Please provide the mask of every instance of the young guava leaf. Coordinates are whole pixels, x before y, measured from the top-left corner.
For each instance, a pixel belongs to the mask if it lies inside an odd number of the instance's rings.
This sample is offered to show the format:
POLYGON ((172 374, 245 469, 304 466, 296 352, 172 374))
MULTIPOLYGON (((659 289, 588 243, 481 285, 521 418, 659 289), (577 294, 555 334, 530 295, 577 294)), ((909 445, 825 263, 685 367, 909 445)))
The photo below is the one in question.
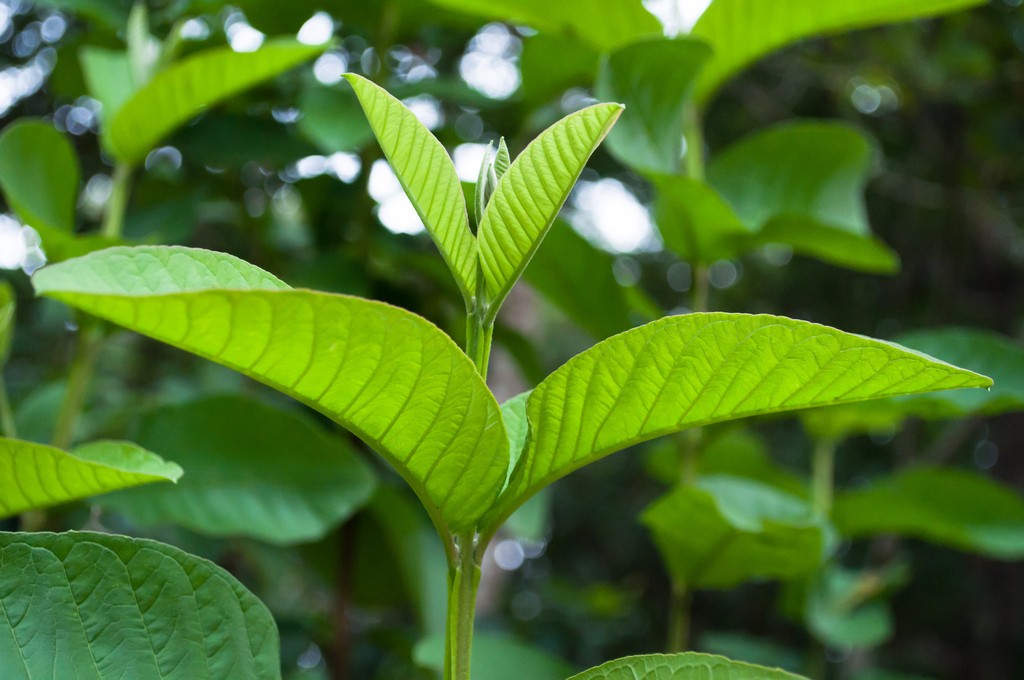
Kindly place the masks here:
POLYGON ((545 238, 545 246, 538 250, 524 274, 526 282, 596 340, 601 340, 660 316, 660 308, 638 286, 626 287, 619 284, 614 275, 615 257, 591 244, 564 221, 556 220, 545 238))
POLYGON ((824 559, 828 542, 828 529, 805 501, 753 480, 717 475, 702 477, 697 484, 679 486, 657 500, 644 511, 642 519, 651 531, 673 581, 689 589, 710 588, 731 588, 754 578, 790 579, 813 571, 824 559))
POLYGON ((598 104, 569 115, 543 132, 516 158, 501 179, 489 203, 478 230, 479 257, 486 298, 487 321, 493 321, 503 301, 526 267, 552 224, 589 158, 611 128, 622 111, 622 106, 617 104, 598 104))
POLYGON ((507 475, 508 445, 498 405, 466 355, 444 333, 422 317, 386 304, 349 296, 290 289, 259 268, 227 255, 180 247, 114 248, 39 270, 34 277, 36 292, 234 369, 302 401, 349 429, 389 461, 415 490, 436 523, 458 531, 471 528, 493 502, 507 475))
POLYGON ((79 61, 89 94, 101 104, 101 118, 108 122, 112 120, 120 109, 136 90, 128 56, 125 51, 108 49, 88 44, 79 50, 79 61))
POLYGON ((469 309, 477 293, 477 244, 469 225, 466 201, 453 162, 442 145, 408 108, 386 91, 365 78, 347 73, 346 78, 354 89, 382 149, 395 174, 449 267, 469 309))
POLYGON ((152 487, 141 493, 134 489, 108 495, 97 501, 100 506, 119 511, 143 527, 173 523, 211 536, 246 536, 281 545, 317 540, 364 505, 373 493, 376 479, 372 469, 338 437, 329 435, 323 428, 302 415, 273 408, 250 398, 224 395, 157 409, 143 415, 133 437, 144 447, 173 455, 189 472, 178 485, 166 488, 152 487))
POLYGON ((962 470, 921 467, 905 470, 892 477, 882 479, 865 488, 845 492, 837 496, 833 513, 836 526, 844 536, 859 537, 886 534, 907 536, 998 559, 1017 560, 1024 558, 1024 498, 1012 489, 982 475, 962 470))
POLYGON ((30 680, 74 677, 80 680, 104 680, 108 678, 159 678, 280 680, 279 637, 271 614, 262 603, 225 570, 208 561, 154 541, 88 532, 59 533, 0 533, 0 609, 12 625, 0 627, 0 664, 6 680, 30 680))
POLYGON ((608 662, 567 679, 569 680, 647 680, 803 680, 802 677, 783 671, 730 660, 720 656, 690 652, 670 655, 657 654, 627 657, 608 662))
POLYGON ((509 441, 510 450, 508 476, 510 477, 526 445, 529 435, 529 424, 526 414, 526 405, 530 392, 525 392, 509 399, 501 405, 501 411, 509 441))
POLYGON ((488 516, 492 525, 542 487, 587 464, 628 446, 687 428, 754 415, 782 412, 821 405, 959 387, 987 387, 992 380, 890 343, 850 334, 816 324, 768 315, 709 313, 665 318, 610 338, 569 360, 533 390, 526 406, 532 435, 495 512, 488 516))
MULTIPOLYGON (((575 669, 562 659, 533 645, 529 645, 506 634, 484 631, 473 637, 472 666, 474 680, 519 680, 527 678, 531 680, 562 680, 575 669)), ((434 635, 421 640, 413 650, 414 661, 421 667, 442 673, 444 665, 444 636, 434 635)))
POLYGON ((619 161, 638 170, 672 174, 679 173, 682 148, 684 107, 701 67, 711 54, 710 48, 698 40, 661 38, 630 44, 607 55, 603 62, 595 84, 595 96, 600 100, 622 102, 626 108, 607 141, 607 148, 619 161))
POLYGON ((556 32, 578 37, 603 51, 632 41, 639 37, 662 34, 662 28, 658 20, 646 10, 641 2, 612 2, 602 4, 597 12, 591 0, 562 0, 554 3, 543 0, 430 0, 435 4, 452 10, 489 18, 498 21, 526 24, 542 32, 556 32))
POLYGON ((322 52, 326 46, 308 46, 292 40, 274 40, 254 52, 238 53, 227 47, 204 50, 171 65, 134 93, 112 115, 105 118, 104 146, 113 156, 127 164, 137 164, 168 134, 208 107, 293 68, 322 52))
POLYGON ((40 120, 23 119, 6 126, 0 136, 0 187, 8 204, 23 223, 38 229, 46 229, 71 234, 74 230, 80 172, 77 156, 68 138, 51 125, 40 120))
POLYGON ((801 415, 802 423, 815 438, 841 440, 852 434, 893 431, 906 419, 912 417, 933 420, 958 418, 969 415, 988 416, 1024 410, 1024 346, 1005 336, 981 330, 961 328, 940 328, 909 333, 899 336, 896 341, 905 346, 933 356, 941 356, 956 364, 984 374, 1000 376, 998 382, 987 390, 953 390, 946 392, 911 396, 811 410, 801 415))
POLYGON ((47 507, 121 489, 162 481, 177 481, 182 475, 181 468, 138 446, 125 442, 102 441, 81 446, 69 453, 53 447, 9 438, 0 438, 0 469, 5 470, 0 480, 0 517, 8 517, 29 510, 47 507))
POLYGON ((983 4, 985 0, 828 0, 776 0, 768 4, 757 0, 715 0, 702 15, 691 32, 691 36, 709 42, 715 53, 702 73, 697 85, 696 98, 705 104, 723 83, 749 64, 773 51, 804 38, 817 37, 885 24, 935 16, 983 4))
POLYGON ((796 122, 783 124, 751 135, 737 142, 714 157, 707 168, 708 183, 722 196, 745 226, 756 234, 754 245, 765 243, 783 243, 797 251, 837 265, 864 271, 886 273, 898 269, 897 256, 870 233, 863 197, 872 151, 868 140, 859 132, 842 123, 796 122))

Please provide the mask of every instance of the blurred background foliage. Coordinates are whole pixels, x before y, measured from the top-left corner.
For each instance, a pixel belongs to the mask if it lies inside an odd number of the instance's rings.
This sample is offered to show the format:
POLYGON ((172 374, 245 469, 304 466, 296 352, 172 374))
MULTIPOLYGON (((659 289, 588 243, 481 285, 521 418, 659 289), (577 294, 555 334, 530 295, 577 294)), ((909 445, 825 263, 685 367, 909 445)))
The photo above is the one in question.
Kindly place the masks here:
MULTIPOLYGON (((381 299, 425 315, 458 340, 464 333, 460 295, 385 162, 342 73, 363 73, 402 98, 450 150, 469 191, 487 145, 504 135, 514 153, 559 117, 592 102, 602 53, 659 24, 616 3, 426 0, 149 0, 143 46, 159 41, 180 57, 216 45, 246 53, 281 35, 330 46, 303 65, 205 111, 146 155, 136 171, 123 234, 131 242, 193 245, 236 254, 296 285, 381 299)), ((892 274, 852 272, 771 244, 709 263, 709 306, 712 310, 777 313, 882 338, 953 325, 985 329, 1007 337, 1001 371, 1015 364, 1024 327, 1024 16, 1018 0, 995 0, 970 12, 799 43, 764 59, 726 84, 704 111, 709 157, 752 132, 795 119, 844 121, 873 140, 865 202, 873 233, 899 257, 892 274)), ((101 528, 155 537, 217 560, 249 585, 278 617, 286 678, 411 678, 439 664, 444 615, 443 561, 427 521, 400 482, 349 437, 347 446, 322 436, 329 423, 237 375, 128 333, 114 333, 105 340, 75 439, 128 437, 191 470, 216 455, 232 459, 245 474, 187 474, 173 496, 153 486, 69 507, 47 519, 51 528, 101 528), (230 505, 237 521, 215 525, 194 515, 230 505), (279 465, 302 455, 309 466, 279 465)), ((995 538, 961 515, 947 520, 944 535, 871 524, 871 511, 950 481, 899 476, 864 498, 869 481, 920 462, 983 473, 1020 492, 1024 487, 1024 418, 1009 401, 999 409, 953 408, 940 420, 912 419, 843 438, 836 459, 837 488, 857 490, 836 501, 834 559, 818 576, 784 585, 723 577, 692 598, 692 647, 824 678, 1012 678, 1024 672, 1024 593, 1019 496, 999 497, 1006 524, 995 538)), ((662 443, 588 467, 526 506, 495 545, 482 588, 479 648, 499 674, 476 677, 556 677, 615 657, 664 649, 671 585, 646 525, 658 524, 647 509, 671 480, 675 452, 662 443)), ((101 147, 102 104, 124 77, 102 57, 124 48, 132 27, 128 0, 1 0, 0 5, 0 114, 4 128, 34 117, 67 134, 82 176, 54 178, 77 206, 64 236, 42 233, 41 248, 11 213, 0 218, 0 265, 17 294, 17 323, 5 376, 21 438, 50 441, 79 324, 61 304, 33 299, 23 272, 95 238, 115 183, 112 159, 101 147)), ((694 264, 662 245, 654 185, 614 158, 608 144, 596 154, 499 322, 490 382, 501 399, 527 389, 567 358, 598 340, 656 316, 693 310, 694 264)), ((798 419, 708 430, 700 471, 754 476, 798 496, 806 496, 813 444, 798 419)), ((650 4, 668 24, 691 23, 699 1, 650 4)), ((974 477, 943 490, 953 499, 970 497, 974 477)), ((12 179, 23 168, 1 168, 12 179)))

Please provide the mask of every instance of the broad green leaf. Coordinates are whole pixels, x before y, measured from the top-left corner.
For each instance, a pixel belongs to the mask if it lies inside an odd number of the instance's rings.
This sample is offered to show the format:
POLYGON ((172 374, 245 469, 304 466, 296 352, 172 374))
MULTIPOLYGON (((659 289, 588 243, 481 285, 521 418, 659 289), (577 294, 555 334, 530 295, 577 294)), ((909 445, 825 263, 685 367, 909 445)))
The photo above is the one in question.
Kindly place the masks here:
POLYGON ((759 225, 749 226, 742 221, 721 195, 705 183, 688 177, 658 174, 649 176, 657 191, 655 206, 655 219, 666 246, 683 259, 700 264, 708 265, 718 260, 736 257, 748 250, 759 225))
POLYGON ((708 42, 714 50, 714 56, 705 69, 698 83, 696 95, 699 101, 706 102, 724 82, 745 67, 770 52, 805 38, 823 36, 868 27, 943 14, 982 4, 985 0, 828 0, 779 0, 769 3, 758 0, 714 0, 695 25, 690 35, 708 42))
POLYGON ((783 671, 730 660, 720 656, 688 652, 680 654, 665 655, 657 654, 628 657, 611 661, 574 676, 567 680, 675 680, 801 680, 801 677, 783 671))
POLYGON ((941 328, 904 334, 896 339, 900 344, 932 355, 942 356, 950 361, 980 373, 998 376, 998 381, 988 390, 955 390, 936 394, 918 395, 809 411, 802 415, 803 424, 816 438, 840 440, 852 434, 892 431, 907 418, 912 417, 934 420, 955 418, 971 415, 989 416, 1007 412, 1024 410, 1024 347, 1019 343, 998 334, 974 329, 958 328, 941 328))
POLYGON ((360 437, 388 460, 411 485, 437 524, 446 523, 454 532, 471 528, 493 502, 507 474, 508 444, 497 403, 464 353, 446 335, 423 318, 390 305, 349 296, 288 289, 278 279, 234 257, 200 250, 173 247, 114 248, 40 270, 34 278, 37 292, 231 368, 279 390, 320 411, 360 437))
POLYGON ((755 480, 791 495, 806 500, 809 496, 808 486, 806 481, 773 461, 764 442, 749 430, 739 429, 711 439, 707 444, 703 445, 699 455, 698 468, 702 475, 728 475, 755 480))
MULTIPOLYGON (((529 645, 507 635, 483 631, 473 636, 472 673, 474 680, 563 680, 573 671, 573 667, 565 661, 533 645, 529 645)), ((419 642, 413 650, 414 661, 421 667, 441 673, 444 666, 444 636, 434 635, 419 642)))
POLYGON ((80 174, 78 160, 70 141, 50 124, 37 120, 22 120, 15 122, 5 128, 0 136, 0 187, 9 206, 15 211, 22 222, 34 228, 73 233, 75 224, 75 212, 80 174))
POLYGON ((556 220, 545 239, 545 245, 538 250, 524 274, 526 281, 581 328, 599 340, 629 329, 642 322, 651 320, 659 315, 657 305, 638 287, 626 288, 619 284, 613 273, 615 257, 595 247, 562 220, 556 220))
POLYGON ((660 34, 663 30, 658 20, 644 8, 640 0, 620 0, 602 4, 597 12, 591 0, 561 0, 557 3, 544 0, 430 0, 435 4, 449 9, 504 22, 523 23, 543 32, 555 32, 582 38, 598 49, 605 50, 631 42, 639 37, 660 34))
POLYGON ((600 100, 622 102, 627 108, 606 142, 608 149, 619 161, 638 170, 672 174, 679 174, 682 149, 684 108, 701 67, 710 56, 711 51, 706 44, 695 40, 663 38, 630 44, 608 55, 602 64, 595 86, 595 95, 600 100))
POLYGON ((346 78, 353 88, 388 161, 455 278, 469 308, 477 294, 477 245, 470 229, 465 199, 453 162, 442 145, 408 108, 383 89, 366 79, 353 74, 346 74, 346 78))
POLYGON ((810 572, 823 562, 827 540, 826 526, 816 517, 806 502, 753 480, 724 476, 703 476, 697 484, 679 486, 656 501, 643 512, 642 520, 651 531, 673 581, 688 588, 731 588, 751 579, 764 578, 788 579, 810 572))
POLYGON ((135 445, 124 442, 97 442, 81 446, 69 453, 53 447, 14 439, 0 438, 0 467, 3 471, 0 481, 0 517, 8 517, 28 510, 42 508, 134 486, 161 481, 177 481, 182 474, 181 468, 135 445))
POLYGON ((1024 498, 1012 489, 986 477, 967 471, 933 468, 913 468, 875 482, 868 487, 842 493, 837 497, 833 513, 837 528, 846 536, 857 537, 887 534, 908 536, 999 559, 1016 560, 1024 558, 1024 498))
POLYGON ((99 101, 102 107, 101 116, 107 125, 113 120, 125 102, 129 100, 136 89, 130 63, 126 52, 87 45, 79 50, 79 60, 90 95, 99 101))
POLYGON ((169 66, 124 102, 113 116, 107 118, 104 139, 107 150, 122 162, 133 164, 142 160, 166 135, 198 114, 204 109, 262 82, 270 79, 306 61, 324 50, 324 46, 309 46, 290 40, 270 41, 255 52, 239 53, 228 47, 214 48, 197 53, 169 66))
POLYGON ((302 114, 297 123, 297 130, 326 153, 358 151, 373 138, 373 131, 367 122, 357 98, 351 92, 335 88, 316 85, 306 88, 300 97, 299 108, 302 114))
POLYGON ((192 680, 222 680, 226 678, 273 680, 280 679, 278 631, 267 608, 225 570, 207 561, 154 541, 88 532, 56 534, 0 533, 0 610, 11 625, 0 626, 0 664, 6 680, 106 680, 110 678, 188 678, 192 680))
POLYGON ((543 132, 516 158, 501 179, 490 201, 478 231, 479 255, 489 321, 494 319, 504 299, 529 263, 569 194, 589 158, 611 128, 622 111, 622 106, 615 104, 598 104, 569 115, 543 132))
POLYGON ((16 303, 16 296, 13 286, 6 281, 0 280, 0 369, 1 371, 9 356, 14 330, 16 303))
MULTIPOLYGON (((806 626, 819 641, 830 646, 864 648, 876 646, 885 642, 892 634, 893 625, 891 609, 881 596, 894 585, 888 582, 894 577, 882 573, 865 571, 859 572, 832 565, 819 573, 810 585, 803 614, 806 626)), ((898 581, 904 569, 898 565, 895 570, 898 581)))
POLYGON ((708 183, 722 196, 745 226, 756 233, 759 243, 785 243, 798 251, 838 265, 871 272, 893 272, 898 266, 898 258, 871 234, 862 195, 871 159, 871 145, 861 133, 843 124, 805 121, 780 125, 742 139, 714 157, 707 168, 708 183))
POLYGON ((189 473, 175 487, 125 491, 104 497, 98 504, 126 514, 136 523, 147 526, 173 523, 212 536, 248 536, 278 545, 317 540, 369 501, 375 485, 374 473, 342 440, 300 415, 274 409, 252 399, 235 396, 220 396, 155 410, 143 416, 134 437, 143 447, 173 455, 189 473))
POLYGON ((587 86, 593 83, 600 59, 600 52, 590 44, 574 36, 539 33, 524 38, 519 63, 522 76, 520 95, 529 108, 535 109, 552 100, 560 97, 569 88, 575 86, 587 86))
POLYGON ((749 416, 788 411, 814 406, 920 392, 992 384, 990 379, 893 344, 842 332, 816 324, 767 315, 708 313, 666 318, 610 338, 573 358, 533 389, 526 409, 532 434, 500 503, 498 515, 509 511, 544 486, 589 463, 634 444, 692 427, 749 416))

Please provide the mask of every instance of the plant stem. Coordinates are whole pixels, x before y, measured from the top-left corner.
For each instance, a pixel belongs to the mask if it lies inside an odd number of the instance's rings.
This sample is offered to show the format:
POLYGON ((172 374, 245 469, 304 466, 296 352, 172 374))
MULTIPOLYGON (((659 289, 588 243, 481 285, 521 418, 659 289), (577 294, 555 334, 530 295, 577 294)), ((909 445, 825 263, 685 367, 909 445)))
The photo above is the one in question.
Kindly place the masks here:
POLYGON ((831 513, 834 489, 834 462, 837 445, 836 441, 832 439, 822 439, 815 442, 812 463, 812 506, 816 514, 827 516, 831 513))
POLYGON ((684 109, 683 132, 686 143, 685 166, 686 174, 693 179, 701 181, 705 180, 704 138, 700 113, 696 104, 692 100, 686 104, 684 109))
POLYGON ((690 627, 691 591, 683 584, 674 582, 670 607, 670 616, 667 649, 668 653, 677 653, 686 651, 689 646, 690 627))
POLYGON ((132 166, 122 163, 115 164, 113 175, 111 194, 107 205, 101 230, 103 236, 113 239, 119 239, 123 229, 124 219, 130 192, 131 179, 133 170, 132 166))
POLYGON ((3 378, 2 371, 0 369, 0 434, 6 437, 13 438, 17 438, 16 426, 6 385, 3 378))
POLYGON ((449 589, 444 680, 470 680, 471 655, 477 593, 481 573, 473 533, 459 535, 456 563, 449 565, 449 589))
POLYGON ((486 380, 490 353, 493 336, 493 323, 487 323, 482 313, 473 313, 467 316, 467 340, 466 353, 473 362, 482 378, 486 380))
POLYGON ((75 425, 83 405, 88 385, 94 371, 96 358, 101 344, 102 336, 101 328, 93 319, 84 320, 77 337, 68 379, 67 390, 59 412, 52 442, 56 448, 67 449, 73 441, 75 425))
POLYGON ((692 299, 693 311, 699 313, 708 312, 709 273, 708 268, 705 264, 695 264, 693 268, 692 299))

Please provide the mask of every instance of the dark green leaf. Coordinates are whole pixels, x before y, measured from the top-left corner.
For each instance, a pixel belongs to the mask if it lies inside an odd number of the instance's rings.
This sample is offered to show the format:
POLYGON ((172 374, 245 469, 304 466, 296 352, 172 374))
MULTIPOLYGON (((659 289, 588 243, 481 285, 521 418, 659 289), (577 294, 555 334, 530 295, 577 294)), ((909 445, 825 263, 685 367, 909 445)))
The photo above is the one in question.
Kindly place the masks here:
POLYGON ((21 119, 7 126, 0 135, 0 187, 7 202, 23 223, 38 229, 45 229, 71 234, 74 230, 80 170, 77 157, 70 141, 50 124, 37 120, 21 119))
MULTIPOLYGON (((474 680, 562 680, 574 670, 567 662, 549 653, 505 635, 496 633, 482 632, 473 636, 472 673, 474 680)), ((423 640, 414 648, 414 659, 419 666, 441 672, 444 665, 444 636, 436 635, 423 640)))
POLYGON ((350 91, 322 86, 311 86, 304 90, 299 102, 299 107, 302 113, 297 125, 299 132, 326 153, 357 151, 373 139, 373 131, 368 123, 357 97, 350 91))

